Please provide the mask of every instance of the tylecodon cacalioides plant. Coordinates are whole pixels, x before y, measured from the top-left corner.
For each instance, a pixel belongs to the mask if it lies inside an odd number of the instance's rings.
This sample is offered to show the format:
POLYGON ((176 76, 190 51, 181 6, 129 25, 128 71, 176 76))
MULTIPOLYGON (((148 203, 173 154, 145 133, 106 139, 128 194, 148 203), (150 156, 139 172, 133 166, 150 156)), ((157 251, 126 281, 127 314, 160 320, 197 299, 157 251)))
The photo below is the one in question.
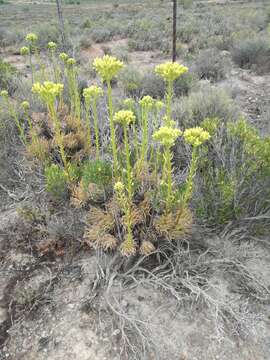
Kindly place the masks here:
MULTIPOLYGON (((88 114, 89 109, 90 105, 92 110, 93 115, 94 125, 95 138, 96 158, 99 159, 100 155, 99 129, 98 116, 97 105, 97 101, 99 97, 103 96, 103 89, 95 85, 93 85, 83 90, 83 95, 85 99, 86 113, 88 114)), ((90 120, 86 119, 87 134, 88 138, 89 149, 91 152, 91 125, 90 120)))
MULTIPOLYGON (((142 168, 144 163, 148 163, 148 149, 152 149, 149 164, 152 158, 153 142, 151 145, 151 139, 156 142, 162 168, 161 182, 156 186, 161 188, 164 204, 164 213, 157 215, 159 219, 159 229, 166 229, 169 220, 172 230, 175 223, 175 209, 178 217, 185 213, 190 224, 190 216, 188 212, 180 212, 173 179, 173 147, 178 137, 182 136, 182 131, 176 128, 176 125, 172 118, 172 108, 173 86, 175 80, 188 70, 185 66, 175 63, 167 63, 156 66, 155 72, 164 79, 166 86, 166 114, 159 129, 161 114, 164 105, 162 101, 153 99, 149 96, 144 97, 139 101, 141 112, 141 122, 136 124, 135 107, 134 100, 126 99, 123 104, 125 109, 114 113, 111 82, 118 74, 125 64, 114 57, 106 55, 101 58, 95 59, 93 66, 104 84, 106 84, 113 164, 114 186, 114 195, 124 213, 123 222, 125 233, 120 249, 123 255, 128 256, 136 254, 137 246, 133 235, 132 212, 134 206, 135 187, 134 185, 135 179, 132 168, 131 157, 130 134, 133 134, 133 147, 135 151, 135 161, 142 168), (123 129, 124 153, 124 170, 120 171, 115 130, 116 123, 123 129), (138 144, 138 126, 141 126, 140 148, 138 144), (153 123, 150 129, 150 114, 153 110, 153 123)), ((54 136, 67 178, 69 173, 69 163, 65 152, 62 129, 62 125, 57 113, 57 106, 64 87, 60 82, 45 81, 44 83, 34 83, 32 89, 33 93, 37 94, 42 102, 46 104, 54 130, 54 136)), ((193 187, 193 180, 196 172, 199 154, 198 147, 210 138, 209 133, 201 128, 185 129, 183 136, 185 141, 192 146, 192 157, 185 188, 181 200, 182 207, 187 208, 192 195, 193 187)), ((78 88, 77 77, 76 61, 65 53, 61 53, 59 57, 63 61, 68 81, 72 114, 81 122, 81 106, 78 88)), ((98 98, 103 95, 103 91, 100 87, 93 85, 83 90, 87 112, 91 106, 93 116, 94 138, 97 159, 100 158, 101 145, 100 141, 97 105, 98 98)), ((29 109, 29 103, 21 104, 28 122, 30 132, 33 127, 28 113, 29 109)), ((92 143, 91 121, 86 119, 89 149, 92 143)), ((19 130, 22 141, 26 141, 23 127, 20 127, 20 122, 14 117, 19 130)), ((49 43, 48 48, 55 60, 56 43, 49 43)), ((25 55, 31 55, 30 42, 28 47, 21 51, 25 55)), ((54 69, 55 80, 61 79, 61 74, 54 69)), ((181 233, 180 228, 181 222, 177 221, 177 234, 181 233)), ((3 90, 0 94, 7 100, 8 94, 3 90)), ((152 245, 150 250, 144 249, 143 253, 154 251, 152 245)), ((27 39, 35 44, 37 39, 27 39)))
POLYGON ((2 97, 3 98, 5 102, 10 115, 14 120, 19 132, 19 136, 23 144, 26 145, 27 142, 25 133, 24 128, 20 121, 18 114, 13 103, 10 98, 7 90, 4 90, 0 91, 0 97, 2 97))
POLYGON ((115 114, 113 119, 114 123, 120 124, 123 128, 124 136, 125 158, 126 168, 125 170, 126 176, 123 180, 124 184, 119 182, 115 184, 115 192, 118 200, 120 204, 119 205, 123 207, 125 214, 125 223, 127 230, 125 241, 121 244, 121 250, 122 254, 128 256, 134 254, 136 250, 135 243, 133 239, 132 230, 132 215, 131 217, 133 199, 134 193, 133 176, 131 163, 130 158, 130 149, 128 131, 129 126, 135 122, 135 116, 133 112, 129 110, 121 110, 115 114))
MULTIPOLYGON (((161 77, 162 77, 166 84, 166 114, 168 119, 172 119, 172 105, 173 91, 173 87, 174 81, 178 79, 180 76, 188 71, 188 68, 182 65, 175 62, 168 62, 156 66, 155 69, 155 73, 161 77)), ((165 124, 166 126, 169 124, 165 124)))
POLYGON ((59 148, 59 152, 62 160, 67 177, 69 173, 69 166, 66 155, 63 142, 63 136, 61 128, 61 123, 58 117, 57 112, 57 106, 56 101, 57 99, 63 91, 64 85, 60 83, 55 83, 47 81, 42 84, 40 83, 35 83, 32 88, 32 93, 37 94, 42 102, 47 105, 48 110, 52 123, 54 127, 56 144, 59 148))
POLYGON ((112 79, 116 77, 121 69, 123 68, 124 64, 119 60, 112 56, 106 55, 101 58, 96 58, 93 64, 94 68, 100 77, 102 81, 106 83, 107 87, 108 108, 109 112, 109 120, 111 136, 111 142, 113 157, 113 174, 115 179, 119 179, 119 173, 117 151, 115 129, 113 118, 114 111, 113 108, 112 90, 111 83, 112 79))

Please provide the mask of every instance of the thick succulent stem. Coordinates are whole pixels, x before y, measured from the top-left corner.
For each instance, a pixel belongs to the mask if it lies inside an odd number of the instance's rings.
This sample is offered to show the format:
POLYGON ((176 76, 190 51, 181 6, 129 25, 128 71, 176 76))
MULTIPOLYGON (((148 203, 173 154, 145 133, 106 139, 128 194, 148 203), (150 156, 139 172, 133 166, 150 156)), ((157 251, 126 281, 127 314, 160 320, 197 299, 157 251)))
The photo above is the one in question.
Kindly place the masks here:
MULTIPOLYGON (((168 122, 170 118, 171 120, 172 115, 172 111, 171 106, 173 95, 173 81, 169 81, 167 82, 166 99, 166 110, 167 120, 168 122)), ((169 126, 169 124, 164 124, 167 126, 169 126)))
POLYGON ((93 100, 92 106, 93 110, 94 126, 95 136, 96 154, 96 158, 99 159, 100 153, 99 135, 98 118, 97 104, 97 100, 95 97, 93 100))
POLYGON ((172 178, 172 154, 169 146, 166 146, 164 154, 163 176, 163 180, 166 184, 166 211, 169 212, 172 208, 173 199, 172 178))
POLYGON ((117 179, 119 174, 118 173, 118 164, 117 151, 116 142, 115 129, 113 119, 113 110, 112 91, 111 83, 108 79, 107 84, 108 103, 109 113, 109 120, 111 136, 111 142, 113 157, 113 172, 115 179, 117 179))

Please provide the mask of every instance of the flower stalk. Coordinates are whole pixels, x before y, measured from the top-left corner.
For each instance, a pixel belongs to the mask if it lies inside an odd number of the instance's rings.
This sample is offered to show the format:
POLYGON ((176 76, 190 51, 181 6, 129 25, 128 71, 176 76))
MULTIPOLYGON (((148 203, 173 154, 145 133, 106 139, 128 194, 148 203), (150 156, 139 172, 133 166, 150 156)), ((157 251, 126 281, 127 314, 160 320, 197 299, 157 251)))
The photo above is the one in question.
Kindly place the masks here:
POLYGON ((161 64, 156 66, 155 70, 156 74, 163 78, 166 84, 166 114, 168 119, 171 119, 172 115, 172 105, 173 91, 173 87, 174 81, 178 79, 180 76, 188 71, 188 68, 182 65, 175 62, 166 62, 168 63, 161 64))
POLYGON ((131 215, 133 198, 134 193, 133 190, 133 177, 131 164, 130 159, 130 149, 128 133, 128 126, 135 122, 135 116, 133 112, 129 110, 121 110, 114 115, 114 122, 122 125, 124 133, 125 160, 126 162, 126 176, 127 196, 125 210, 125 216, 127 231, 127 237, 122 246, 122 252, 127 252, 126 255, 130 255, 129 249, 133 251, 135 247, 134 241, 132 235, 132 219, 131 215))
POLYGON ((191 162, 187 179, 185 191, 183 197, 183 206, 186 206, 188 204, 192 197, 193 191, 193 180, 196 174, 199 155, 199 151, 198 150, 199 146, 203 144, 205 142, 210 138, 210 134, 202 128, 198 127, 186 129, 183 135, 186 142, 192 146, 192 153, 191 162))
POLYGON ((124 64, 113 56, 106 55, 102 58, 96 58, 93 64, 94 68, 100 77, 102 81, 106 83, 107 87, 108 110, 109 112, 109 121, 111 136, 111 142, 113 158, 113 172, 115 179, 119 178, 118 160, 117 153, 116 140, 114 124, 113 117, 114 112, 113 107, 112 90, 111 83, 112 79, 116 77, 121 69, 123 68, 124 64))
MULTIPOLYGON (((91 104, 91 106, 93 114, 94 124, 95 140, 96 154, 96 158, 99 159, 100 155, 99 131, 98 120, 97 103, 97 99, 101 96, 103 95, 103 91, 100 87, 96 86, 90 86, 89 88, 85 88, 83 92, 83 95, 85 99, 86 108, 88 112, 88 110, 91 104)), ((89 149, 91 152, 91 126, 90 121, 86 120, 87 128, 88 139, 89 149)))

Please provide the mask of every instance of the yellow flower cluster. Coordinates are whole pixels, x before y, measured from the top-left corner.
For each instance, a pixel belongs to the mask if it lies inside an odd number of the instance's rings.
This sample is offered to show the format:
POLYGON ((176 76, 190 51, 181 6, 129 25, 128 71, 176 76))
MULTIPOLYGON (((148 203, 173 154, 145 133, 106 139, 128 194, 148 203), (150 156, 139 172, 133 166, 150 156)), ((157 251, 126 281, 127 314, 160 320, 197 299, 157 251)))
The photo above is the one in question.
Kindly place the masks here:
POLYGON ((202 128, 200 127, 193 127, 195 128, 191 128, 184 131, 184 135, 183 135, 186 142, 195 147, 199 146, 209 139, 210 138, 210 134, 202 128))
POLYGON ((30 109, 30 105, 28 101, 23 101, 21 104, 21 106, 24 111, 28 111, 30 109))
POLYGON ((115 123, 118 123, 122 125, 123 126, 127 126, 132 123, 135 122, 136 119, 134 114, 132 111, 128 110, 121 110, 116 113, 115 114, 113 119, 115 123))
POLYGON ((118 73, 123 67, 124 66, 123 62, 112 56, 106 55, 101 58, 96 58, 93 64, 93 66, 96 71, 103 81, 111 81, 118 73))
POLYGON ((123 192, 125 188, 123 183, 119 181, 115 183, 114 188, 115 192, 119 193, 123 192))
POLYGON ((49 45, 47 45, 49 50, 55 51, 57 48, 57 44, 54 42, 52 41, 47 44, 49 45))
POLYGON ((99 97, 103 95, 103 89, 97 86, 93 85, 89 87, 84 89, 83 92, 83 94, 84 98, 89 100, 93 98, 93 99, 97 99, 99 97))
POLYGON ((73 58, 68 58, 66 61, 67 65, 72 66, 76 64, 76 60, 73 58))
POLYGON ((64 88, 64 85, 59 83, 54 83, 49 81, 45 81, 43 84, 37 83, 33 84, 32 88, 32 92, 39 95, 42 100, 46 102, 54 101, 55 98, 60 95, 64 88))
POLYGON ((38 36, 37 35, 33 33, 30 33, 26 35, 25 40, 31 43, 33 43, 37 41, 38 40, 38 36))
POLYGON ((147 95, 148 96, 144 96, 139 102, 143 109, 144 108, 150 110, 154 105, 154 100, 151 96, 147 95))
POLYGON ((8 91, 4 90, 3 90, 1 91, 0 92, 0 96, 6 98, 8 97, 8 91))
POLYGON ((155 73, 160 76, 166 81, 170 82, 174 81, 182 75, 188 71, 188 68, 180 64, 173 62, 169 62, 155 66, 155 73))
POLYGON ((20 53, 22 56, 29 55, 30 51, 28 47, 25 46, 20 49, 20 53))
POLYGON ((169 146, 169 147, 173 146, 177 138, 182 135, 182 131, 179 129, 174 128, 165 126, 163 126, 153 134, 153 140, 160 143, 165 146, 169 146))
POLYGON ((65 62, 67 61, 69 57, 68 56, 65 52, 63 52, 59 54, 60 61, 61 59, 64 63, 65 62))

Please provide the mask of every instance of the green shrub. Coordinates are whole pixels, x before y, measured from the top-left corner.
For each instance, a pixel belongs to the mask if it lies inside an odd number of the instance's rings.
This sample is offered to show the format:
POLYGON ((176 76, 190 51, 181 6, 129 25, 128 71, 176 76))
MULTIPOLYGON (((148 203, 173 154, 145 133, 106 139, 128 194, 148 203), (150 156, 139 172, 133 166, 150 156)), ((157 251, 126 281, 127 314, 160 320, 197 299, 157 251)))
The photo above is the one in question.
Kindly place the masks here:
POLYGON ((114 50, 113 48, 112 55, 116 57, 120 60, 126 63, 130 62, 129 61, 129 53, 127 48, 125 47, 116 47, 114 50))
POLYGON ((87 32, 88 33, 84 33, 80 39, 80 40, 79 44, 80 48, 86 49, 91 47, 93 43, 93 41, 89 33, 87 32))
MULTIPOLYGON (((156 76, 153 72, 149 72, 144 75, 142 81, 142 87, 141 94, 142 96, 149 95, 155 98, 164 98, 166 90, 164 81, 156 76)), ((174 83, 174 93, 176 97, 182 96, 184 95, 188 95, 194 83, 195 78, 193 74, 187 72, 177 79, 174 83)))
POLYGON ((110 185, 112 180, 112 169, 110 163, 100 160, 94 160, 86 163, 83 168, 82 173, 82 182, 84 187, 87 188, 90 183, 93 183, 97 185, 102 187, 106 187, 110 185))
POLYGON ((99 27, 95 28, 91 31, 91 36, 93 41, 97 43, 101 43, 106 42, 112 39, 114 35, 114 33, 109 29, 103 27, 97 28, 99 27))
MULTIPOLYGON (((126 96, 131 97, 142 97, 148 95, 156 99, 164 98, 166 89, 164 82, 161 78, 156 76, 153 71, 142 74, 133 67, 129 66, 121 74, 119 78, 122 86, 125 92, 126 96)), ((188 95, 194 83, 195 79, 194 75, 190 73, 185 73, 175 81, 174 86, 174 92, 177 97, 184 95, 188 95)))
POLYGON ((163 98, 165 91, 165 87, 164 82, 162 78, 158 77, 151 71, 151 72, 144 74, 142 78, 140 96, 144 96, 149 95, 154 98, 163 98))
POLYGON ((52 195, 54 199, 59 200, 63 200, 67 195, 67 177, 63 169, 59 167, 59 166, 55 164, 51 164, 50 166, 46 167, 45 172, 46 186, 46 190, 52 195))
POLYGON ((119 80, 124 91, 126 96, 130 97, 139 97, 141 93, 142 85, 142 77, 141 73, 131 66, 127 66, 124 71, 121 72, 119 76, 119 80))
POLYGON ((270 46, 269 39, 264 38, 260 37, 255 37, 253 38, 248 38, 240 41, 235 44, 232 50, 232 56, 235 63, 242 68, 248 69, 253 68, 259 72, 264 72, 270 70, 270 46))
MULTIPOLYGON (((264 137, 260 136, 256 128, 248 124, 247 120, 240 118, 239 120, 225 124, 221 121, 214 121, 215 125, 209 145, 203 148, 204 155, 200 164, 200 176, 198 179, 198 185, 199 191, 196 198, 195 203, 197 210, 197 214, 209 223, 213 225, 223 225, 230 221, 242 219, 244 217, 255 216, 259 213, 262 213, 268 209, 268 201, 270 193, 270 137, 264 137)), ((207 119, 200 125, 210 127, 210 119, 207 119)))
POLYGON ((61 43, 60 40, 61 38, 59 28, 54 24, 43 23, 41 24, 40 24, 36 31, 39 40, 38 41, 38 46, 44 49, 47 49, 47 44, 52 41, 53 42, 57 43, 61 43))
POLYGON ((8 30, 4 28, 0 28, 0 45, 1 47, 5 47, 18 44, 23 40, 23 34, 14 30, 8 30))
POLYGON ((174 103, 174 116, 177 120, 180 126, 183 127, 198 126, 204 119, 209 117, 213 118, 218 118, 225 122, 225 123, 229 120, 233 120, 239 118, 240 112, 238 108, 229 95, 224 89, 212 88, 204 85, 204 88, 196 92, 191 93, 187 98, 183 98, 179 101, 174 103))
POLYGON ((196 77, 193 73, 189 72, 187 72, 177 79, 174 84, 174 92, 176 97, 182 96, 185 95, 185 96, 189 94, 193 86, 196 81, 196 77))
POLYGON ((230 64, 229 60, 216 49, 210 49, 202 50, 199 54, 196 60, 195 65, 195 71, 200 79, 208 79, 211 81, 217 81, 221 80, 225 78, 230 64))
POLYGON ((89 19, 88 19, 84 21, 82 25, 82 28, 86 29, 90 29, 93 25, 93 22, 89 19))
POLYGON ((15 91, 16 87, 14 79, 14 77, 16 74, 16 70, 13 66, 6 62, 0 59, 0 89, 7 89, 10 94, 11 94, 15 91))

